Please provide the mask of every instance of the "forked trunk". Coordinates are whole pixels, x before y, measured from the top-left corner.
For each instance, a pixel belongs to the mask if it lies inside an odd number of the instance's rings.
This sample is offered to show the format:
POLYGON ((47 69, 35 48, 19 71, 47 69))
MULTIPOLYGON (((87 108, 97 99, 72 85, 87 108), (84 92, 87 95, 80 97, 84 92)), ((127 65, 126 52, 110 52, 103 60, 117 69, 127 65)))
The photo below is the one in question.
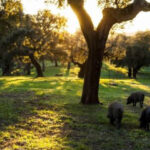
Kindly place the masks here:
POLYGON ((86 66, 84 80, 83 90, 81 99, 81 103, 84 104, 98 104, 99 102, 98 96, 99 86, 100 77, 102 65, 103 58, 105 47, 105 46, 108 36, 110 29, 113 23, 111 20, 107 20, 107 18, 103 18, 101 23, 98 27, 97 31, 95 31, 95 34, 89 39, 88 40, 87 45, 88 43, 89 53, 86 66))

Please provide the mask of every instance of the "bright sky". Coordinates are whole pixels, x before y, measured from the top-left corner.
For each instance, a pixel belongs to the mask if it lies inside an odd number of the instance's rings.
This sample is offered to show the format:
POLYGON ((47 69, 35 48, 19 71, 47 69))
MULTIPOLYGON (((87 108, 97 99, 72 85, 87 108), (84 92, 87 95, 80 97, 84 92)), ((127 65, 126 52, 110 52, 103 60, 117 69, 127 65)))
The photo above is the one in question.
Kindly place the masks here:
MULTIPOLYGON (((32 14, 36 14, 38 10, 45 9, 49 9, 53 12, 52 13, 58 14, 59 13, 67 18, 68 18, 68 25, 67 29, 70 33, 74 33, 79 27, 79 24, 77 19, 75 15, 72 11, 71 8, 68 7, 64 9, 60 10, 58 9, 54 6, 49 6, 45 5, 43 0, 22 0, 23 6, 24 8, 24 12, 27 13, 32 14)), ((131 34, 135 32, 140 31, 150 30, 150 12, 146 13, 142 12, 131 22, 133 23, 128 23, 125 28, 126 29, 122 29, 122 32, 125 32, 131 34)), ((101 18, 102 17, 100 8, 97 7, 97 5, 96 0, 87 0, 86 5, 85 3, 85 8, 89 13, 93 21, 95 26, 98 24, 101 18)), ((149 1, 150 1, 150 0, 146 0, 149 1)))

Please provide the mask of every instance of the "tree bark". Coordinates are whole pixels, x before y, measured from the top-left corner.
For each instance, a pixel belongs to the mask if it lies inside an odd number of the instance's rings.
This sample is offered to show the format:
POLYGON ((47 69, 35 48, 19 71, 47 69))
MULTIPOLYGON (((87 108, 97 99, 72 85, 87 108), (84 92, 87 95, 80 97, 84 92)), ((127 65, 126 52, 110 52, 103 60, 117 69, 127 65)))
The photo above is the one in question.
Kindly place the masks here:
POLYGON ((84 80, 83 90, 81 99, 81 103, 84 104, 98 104, 99 102, 98 98, 99 82, 101 70, 103 57, 104 52, 104 48, 105 42, 101 42, 100 44, 103 44, 98 47, 99 42, 95 43, 96 39, 92 39, 94 44, 92 49, 90 54, 89 52, 89 57, 88 57, 85 71, 84 80), (98 54, 99 52, 99 56, 98 54))
POLYGON ((35 66, 37 74, 37 77, 43 77, 43 73, 40 65, 36 60, 34 56, 34 54, 30 54, 29 57, 33 65, 35 66))
POLYGON ((137 69, 135 68, 133 68, 133 78, 136 79, 137 71, 137 69))
POLYGON ((98 96, 99 86, 99 82, 102 64, 102 63, 104 52, 106 41, 108 37, 109 32, 114 22, 112 19, 107 16, 107 14, 104 15, 102 20, 98 26, 96 30, 94 30, 94 27, 89 16, 85 11, 83 7, 82 3, 81 3, 77 5, 72 1, 72 2, 70 5, 77 15, 78 19, 79 19, 81 28, 88 46, 89 53, 86 65, 84 80, 83 89, 81 100, 81 103, 84 104, 98 104, 99 102, 98 96), (80 10, 79 8, 80 6, 80 10))
POLYGON ((92 56, 88 56, 90 57, 88 58, 86 68, 84 81, 83 90, 81 99, 81 103, 84 104, 97 104, 99 103, 98 96, 99 82, 100 72, 102 60, 100 63, 97 63, 95 59, 94 61, 92 56))
POLYGON ((110 30, 112 25, 113 25, 113 20, 107 18, 109 17, 105 16, 104 16, 101 22, 98 26, 97 30, 95 32, 95 36, 91 37, 89 44, 89 53, 86 65, 84 81, 82 97, 81 98, 81 103, 84 104, 98 104, 99 102, 98 96, 99 86, 100 77, 102 65, 103 58, 104 54, 105 46, 108 36, 110 30))
POLYGON ((130 66, 128 69, 128 77, 131 78, 132 76, 132 68, 130 66))
POLYGON ((140 65, 134 68, 133 69, 133 78, 136 79, 137 78, 137 74, 140 69, 142 66, 143 65, 140 65))

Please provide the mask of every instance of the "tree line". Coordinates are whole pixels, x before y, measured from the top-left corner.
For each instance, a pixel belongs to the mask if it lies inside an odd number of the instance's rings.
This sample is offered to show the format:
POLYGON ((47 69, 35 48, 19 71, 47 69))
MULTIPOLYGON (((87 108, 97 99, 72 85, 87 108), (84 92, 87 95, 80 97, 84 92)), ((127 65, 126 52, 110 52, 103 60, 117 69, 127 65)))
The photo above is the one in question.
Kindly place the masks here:
POLYGON ((10 1, 5 1, 1 4, 1 8, 3 12, 0 18, 0 32, 1 36, 0 43, 0 58, 2 71, 2 75, 10 75, 18 68, 24 66, 24 71, 30 74, 31 64, 35 67, 38 76, 43 76, 42 69, 39 62, 43 62, 43 59, 48 59, 55 60, 59 55, 61 56, 62 51, 58 53, 57 50, 60 46, 62 38, 63 30, 66 24, 66 19, 62 17, 57 15, 53 15, 49 10, 39 11, 37 15, 28 15, 23 13, 22 5, 20 1, 12 0, 8 0, 10 1))

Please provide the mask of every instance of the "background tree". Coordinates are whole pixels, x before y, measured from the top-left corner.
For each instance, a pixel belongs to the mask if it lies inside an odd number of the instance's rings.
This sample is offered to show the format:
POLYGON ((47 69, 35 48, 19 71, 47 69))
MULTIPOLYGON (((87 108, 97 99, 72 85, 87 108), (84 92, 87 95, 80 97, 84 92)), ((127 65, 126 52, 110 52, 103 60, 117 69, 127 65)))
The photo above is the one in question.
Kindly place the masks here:
MULTIPOLYGON (((13 70, 13 57, 17 55, 18 51, 19 52, 20 55, 20 51, 17 50, 19 49, 20 43, 19 46, 16 42, 18 39, 18 38, 22 39, 22 37, 24 37, 26 35, 30 34, 31 31, 29 31, 25 29, 19 28, 21 29, 17 29, 13 31, 9 34, 3 37, 0 42, 0 47, 1 55, 0 53, 1 58, 0 56, 2 63, 2 75, 11 75, 11 71, 13 70)), ((19 39, 19 44, 20 42, 20 41, 19 39)))
POLYGON ((65 49, 69 50, 68 51, 68 60, 67 58, 68 64, 68 71, 70 68, 71 63, 73 63, 73 64, 78 66, 80 69, 78 73, 78 77, 80 78, 84 78, 85 70, 85 64, 87 57, 88 54, 87 47, 85 40, 80 30, 78 31, 74 34, 68 34, 70 33, 65 34, 64 45, 65 49))
POLYGON ((45 55, 50 55, 51 59, 53 55, 53 59, 57 65, 58 51, 61 49, 59 45, 60 45, 61 40, 62 32, 63 31, 65 26, 66 26, 66 19, 57 15, 53 15, 49 10, 45 10, 43 11, 39 11, 37 15, 35 16, 36 22, 34 27, 36 31, 38 27, 38 29, 41 33, 40 37, 38 36, 40 40, 38 40, 38 44, 36 41, 36 45, 38 45, 37 50, 38 48, 38 53, 40 57, 40 60, 42 60, 44 66, 44 58, 48 57, 45 55))
POLYGON ((29 57, 31 62, 34 66, 35 67, 37 72, 37 76, 39 77, 43 76, 43 73, 39 62, 37 61, 44 57, 44 55, 47 55, 48 53, 55 44, 53 43, 57 43, 59 39, 59 32, 65 25, 65 19, 55 15, 51 14, 50 11, 44 10, 46 11, 40 12, 35 16, 23 15, 22 14, 20 21, 20 25, 18 29, 14 29, 11 33, 5 35, 3 39, 2 41, 1 39, 1 48, 2 54, 1 52, 2 57, 0 58, 4 58, 4 64, 3 75, 10 75, 13 68, 14 67, 10 67, 10 65, 14 64, 12 63, 14 58, 16 59, 17 56, 27 56, 29 57))
POLYGON ((113 50, 114 56, 114 57, 112 60, 112 62, 116 64, 116 66, 127 67, 128 69, 128 77, 132 78, 130 77, 136 78, 136 76, 141 67, 150 65, 150 48, 149 50, 150 44, 150 32, 139 32, 133 36, 127 37, 121 40, 122 41, 117 41, 119 46, 118 48, 118 46, 113 50), (119 53, 118 50, 118 49, 120 49, 119 53), (117 52, 117 56, 116 54, 117 52))
MULTIPOLYGON (((0 2, 1 8, 1 12, 3 12, 0 17, 0 40, 2 41, 1 43, 5 42, 7 38, 5 37, 9 37, 8 38, 8 43, 3 45, 3 47, 1 47, 0 51, 1 51, 0 57, 1 61, 1 66, 3 70, 3 75, 10 75, 11 71, 9 64, 9 60, 7 64, 6 58, 4 62, 4 52, 6 55, 6 46, 8 49, 8 44, 10 41, 10 43, 14 40, 11 40, 11 38, 13 35, 14 33, 14 38, 17 37, 17 36, 19 32, 22 33, 22 30, 21 32, 16 29, 20 26, 20 22, 23 12, 23 8, 21 2, 18 0, 4 0, 0 2)), ((11 65, 11 69, 13 66, 13 62, 11 65)), ((9 50, 13 47, 9 47, 10 48, 9 50)), ((2 43, 1 45, 2 46, 2 43)))

